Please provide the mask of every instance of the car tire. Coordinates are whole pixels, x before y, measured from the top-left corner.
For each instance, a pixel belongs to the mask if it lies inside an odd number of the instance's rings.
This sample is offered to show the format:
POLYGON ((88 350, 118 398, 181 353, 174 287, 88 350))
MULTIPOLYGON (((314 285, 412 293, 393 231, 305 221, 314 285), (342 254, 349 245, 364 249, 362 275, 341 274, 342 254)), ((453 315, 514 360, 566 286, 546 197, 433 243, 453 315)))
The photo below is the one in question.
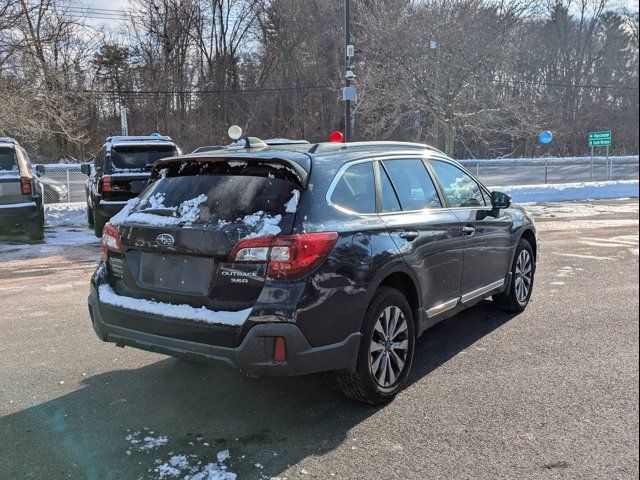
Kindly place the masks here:
POLYGON ((361 331, 362 335, 360 344, 355 372, 343 371, 338 372, 338 382, 343 392, 351 399, 370 404, 381 404, 389 402, 404 387, 410 370, 415 348, 415 326, 411 307, 403 294, 396 289, 384 287, 377 291, 367 310, 361 331))
POLYGON ((44 238, 44 211, 41 211, 36 218, 32 224, 28 226, 27 231, 27 235, 31 241, 42 241, 44 238))
POLYGON ((501 311, 517 313, 524 311, 528 305, 532 294, 535 276, 535 259, 532 247, 526 239, 521 238, 516 251, 511 269, 511 276, 509 288, 505 293, 493 296, 493 301, 501 311))
POLYGON ((94 209, 93 210, 92 208, 94 221, 93 222, 94 232, 96 237, 101 238, 105 224, 107 223, 107 220, 94 209))
POLYGON ((93 227, 94 225, 94 217, 93 210, 90 205, 91 204, 87 204, 87 220, 90 227, 93 227))

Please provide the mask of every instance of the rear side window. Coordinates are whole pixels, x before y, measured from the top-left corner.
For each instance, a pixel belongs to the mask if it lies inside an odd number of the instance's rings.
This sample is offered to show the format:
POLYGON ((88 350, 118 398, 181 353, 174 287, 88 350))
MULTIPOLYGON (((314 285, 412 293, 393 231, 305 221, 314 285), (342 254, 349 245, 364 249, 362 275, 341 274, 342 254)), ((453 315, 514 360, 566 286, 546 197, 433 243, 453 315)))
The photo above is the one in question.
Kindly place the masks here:
POLYGON ((380 172, 381 189, 382 197, 382 212, 385 213, 396 212, 401 211, 401 207, 396 194, 394 190, 393 186, 385 170, 381 167, 380 172))
POLYGON ((16 158, 15 150, 12 148, 0 148, 0 171, 17 171, 18 169, 16 158))
POLYGON ((452 164, 445 162, 434 160, 429 161, 440 181, 451 207, 477 207, 486 206, 486 202, 483 194, 477 182, 469 175, 459 168, 452 164))
POLYGON ((387 160, 383 162, 384 167, 387 171, 398 195, 402 209, 406 211, 427 209, 430 208, 440 208, 442 205, 436 189, 421 159, 398 159, 396 160, 387 160))
POLYGON ((372 162, 366 162, 351 166, 342 173, 331 194, 330 199, 334 205, 347 209, 353 212, 365 214, 376 213, 375 190, 375 182, 373 172, 373 166, 372 162))

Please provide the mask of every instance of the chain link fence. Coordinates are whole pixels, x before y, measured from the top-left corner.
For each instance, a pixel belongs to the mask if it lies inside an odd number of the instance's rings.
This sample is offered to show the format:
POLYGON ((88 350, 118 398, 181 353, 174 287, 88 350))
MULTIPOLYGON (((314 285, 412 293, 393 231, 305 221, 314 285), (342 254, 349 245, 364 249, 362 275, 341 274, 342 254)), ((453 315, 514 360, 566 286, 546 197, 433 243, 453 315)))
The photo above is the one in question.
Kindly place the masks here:
POLYGON ((44 187, 44 204, 82 202, 86 201, 85 184, 87 177, 85 174, 81 172, 79 164, 48 164, 43 166, 45 167, 45 174, 39 177, 44 187))

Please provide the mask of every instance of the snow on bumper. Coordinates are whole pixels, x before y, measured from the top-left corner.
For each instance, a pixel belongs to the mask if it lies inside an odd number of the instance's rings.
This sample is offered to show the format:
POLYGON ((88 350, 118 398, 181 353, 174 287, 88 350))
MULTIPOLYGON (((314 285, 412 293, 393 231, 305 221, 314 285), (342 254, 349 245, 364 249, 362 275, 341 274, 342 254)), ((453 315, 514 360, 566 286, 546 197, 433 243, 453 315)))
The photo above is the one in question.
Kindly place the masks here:
POLYGON ((109 284, 103 284, 98 287, 99 298, 101 302, 114 306, 141 313, 145 313, 180 319, 197 321, 215 325, 219 325, 242 326, 250 315, 253 309, 248 309, 236 312, 218 311, 213 311, 203 307, 199 309, 188 305, 177 305, 127 297, 116 294, 109 284))
POLYGON ((165 316, 165 310, 162 317, 152 313, 140 313, 107 303, 102 293, 107 292, 106 299, 113 300, 108 291, 93 284, 88 300, 92 325, 99 338, 122 347, 128 346, 162 354, 198 361, 223 363, 251 375, 293 376, 342 369, 354 371, 360 342, 360 332, 355 332, 340 342, 319 347, 312 347, 296 324, 280 321, 272 316, 259 317, 251 316, 249 321, 254 323, 247 331, 238 346, 222 346, 217 344, 205 343, 206 330, 237 329, 241 327, 233 326, 206 325, 200 322, 190 322, 198 332, 188 340, 181 334, 175 335, 175 320, 165 316), (286 360, 280 363, 273 360, 274 340, 277 336, 284 338, 286 345, 286 360), (142 322, 147 322, 148 329, 140 328, 142 322))

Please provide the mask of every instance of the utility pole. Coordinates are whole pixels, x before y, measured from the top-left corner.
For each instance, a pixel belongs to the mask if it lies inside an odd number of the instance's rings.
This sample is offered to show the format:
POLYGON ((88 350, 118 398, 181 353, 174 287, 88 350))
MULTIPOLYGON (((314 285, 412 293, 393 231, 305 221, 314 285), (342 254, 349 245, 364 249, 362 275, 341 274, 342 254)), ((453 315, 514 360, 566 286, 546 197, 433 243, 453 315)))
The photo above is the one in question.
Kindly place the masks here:
POLYGON ((128 127, 127 108, 123 106, 120 111, 121 127, 121 135, 123 136, 127 136, 129 135, 128 131, 128 127))
POLYGON ((345 4, 344 8, 345 12, 345 46, 346 50, 345 61, 345 88, 343 94, 343 99, 345 102, 345 142, 350 142, 352 138, 352 130, 351 107, 352 100, 354 100, 355 92, 352 86, 353 75, 350 71, 351 61, 353 54, 353 47, 351 43, 351 27, 350 22, 351 4, 351 0, 345 0, 345 4))

